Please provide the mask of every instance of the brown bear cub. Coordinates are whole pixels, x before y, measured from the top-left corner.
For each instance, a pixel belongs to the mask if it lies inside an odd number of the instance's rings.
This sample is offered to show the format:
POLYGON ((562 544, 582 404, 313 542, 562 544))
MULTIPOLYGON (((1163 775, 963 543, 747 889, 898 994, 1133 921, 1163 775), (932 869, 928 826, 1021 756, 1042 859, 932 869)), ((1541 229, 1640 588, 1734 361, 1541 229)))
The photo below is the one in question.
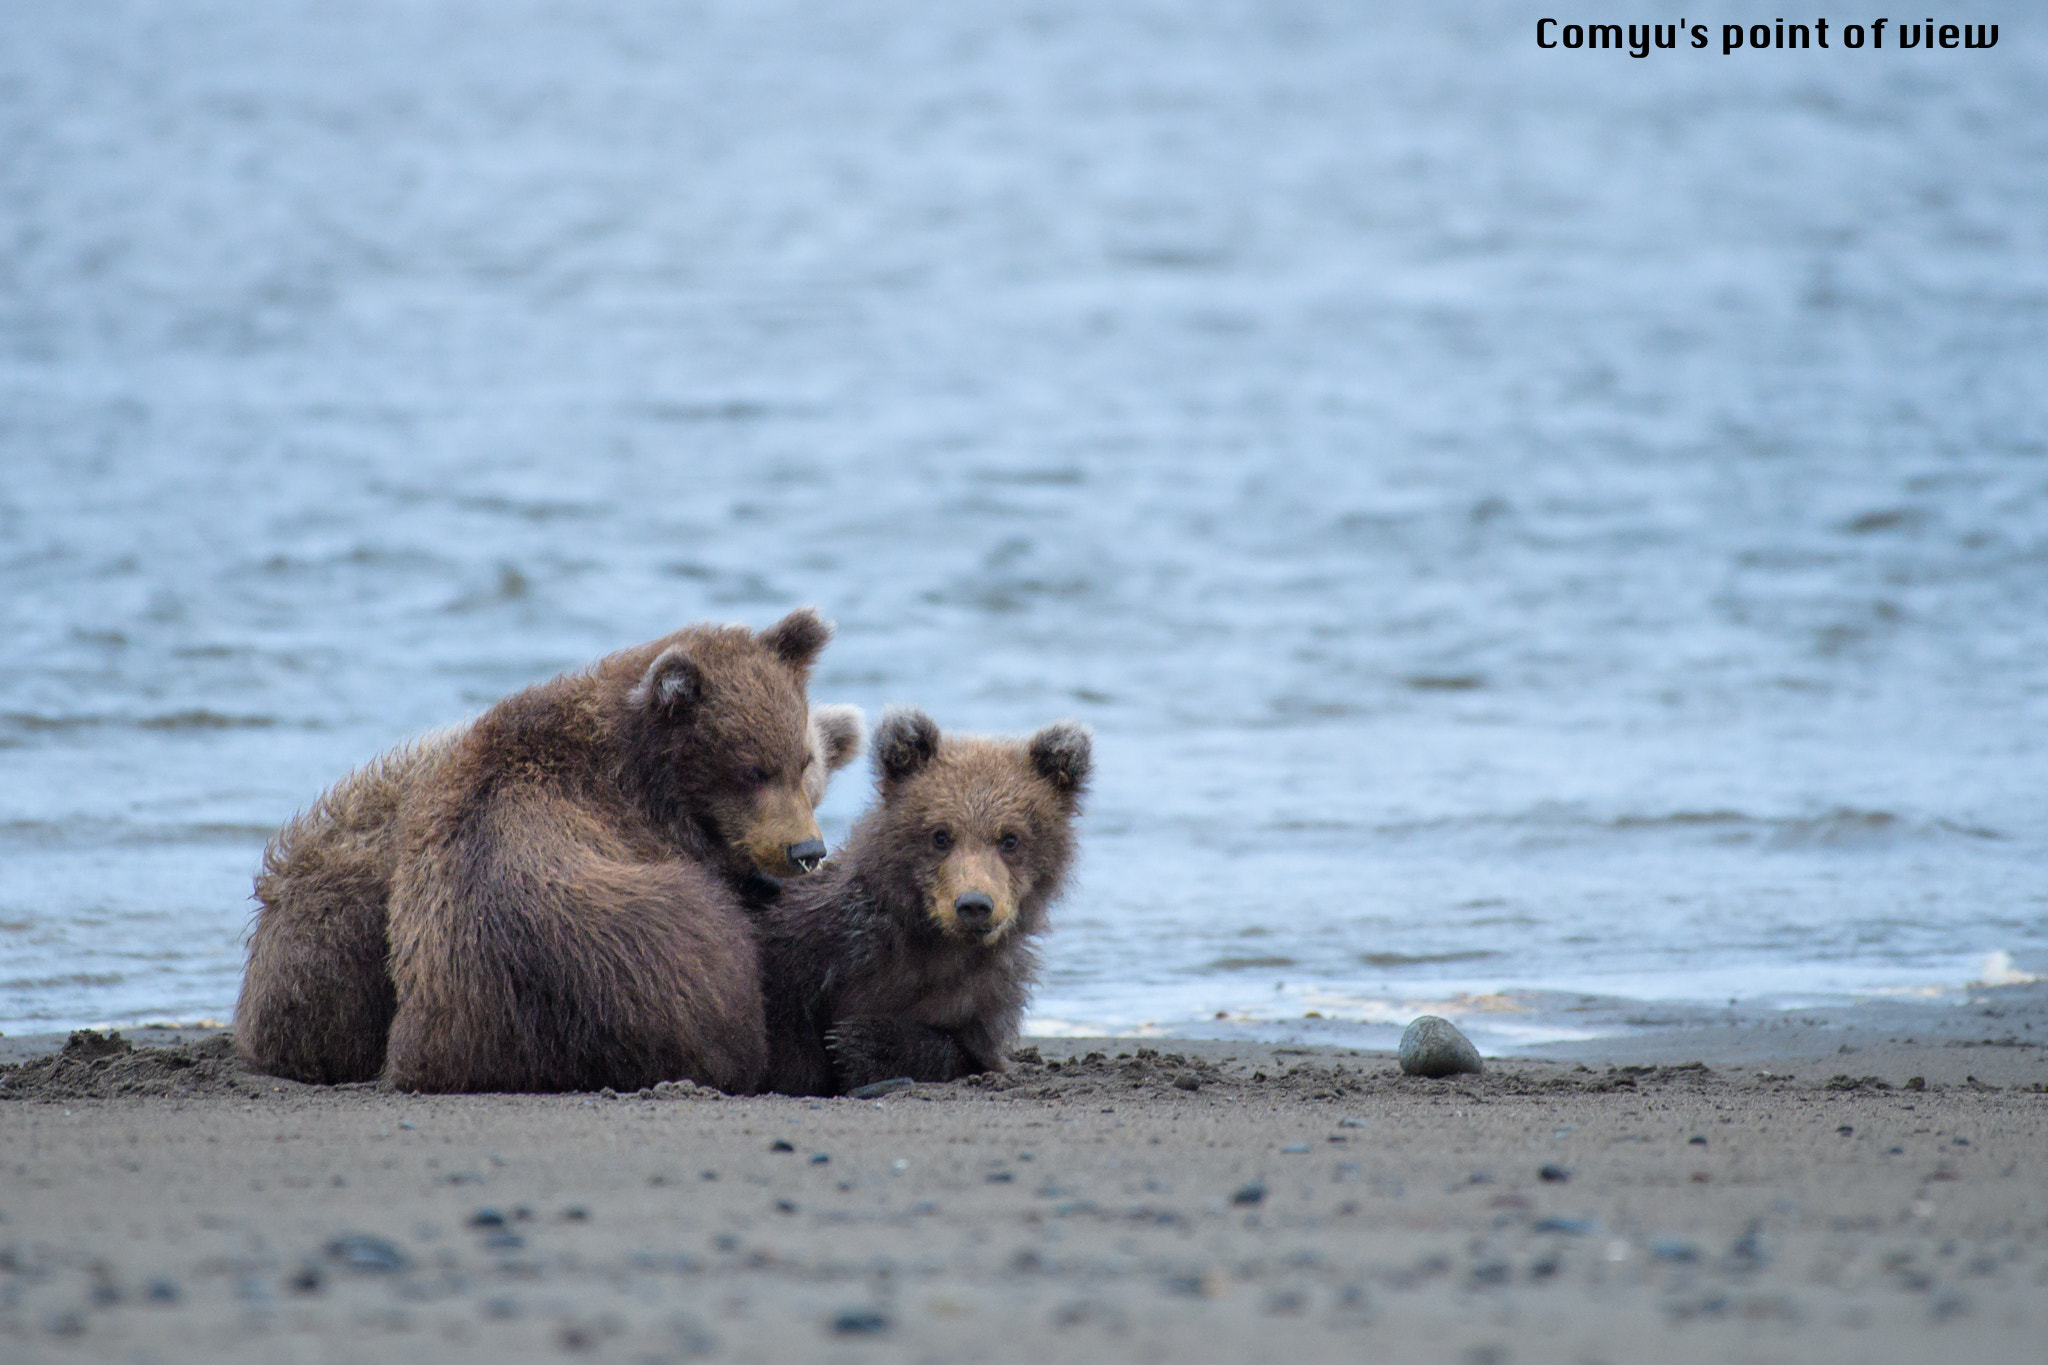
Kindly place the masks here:
MULTIPOLYGON (((447 727, 381 756, 343 778, 271 838, 254 888, 259 907, 250 936, 248 962, 236 1011, 234 1032, 238 1054, 255 1070, 314 1084, 372 1081, 381 1074, 397 995, 388 964, 387 918, 400 809, 405 799, 468 726, 447 727)), ((858 755, 865 730, 859 707, 814 704, 809 711, 809 761, 802 776, 805 798, 813 809, 822 801, 830 777, 858 755)))
POLYGON ((254 886, 259 909, 250 933, 248 961, 233 1019, 237 1055, 254 1070, 309 1083, 328 1084, 374 1080, 381 1072, 396 995, 388 968, 387 911, 400 809, 408 792, 451 746, 461 727, 443 730, 386 753, 348 775, 280 829, 269 842, 254 886))
POLYGON ((755 1089, 764 1065, 757 960, 743 906, 773 896, 777 877, 813 867, 824 852, 811 812, 815 782, 805 683, 830 628, 807 609, 756 635, 736 627, 691 627, 510 697, 470 724, 388 757, 346 781, 274 841, 258 891, 264 897, 237 1023, 244 1053, 300 1054, 333 1074, 383 1052, 382 1076, 397 1088, 427 1090, 548 1090, 638 1086, 685 1077, 731 1090, 755 1089), (378 1038, 378 981, 370 975, 381 893, 390 985, 388 1039, 378 1038), (349 991, 325 993, 308 948, 339 949, 349 991), (269 936, 263 920, 292 905, 269 936))
POLYGON ((1024 741, 942 734, 925 713, 904 708, 886 715, 872 742, 880 803, 860 819, 841 853, 757 915, 769 1034, 768 1090, 795 1095, 830 1095, 896 1076, 936 1082, 1005 1067, 1038 964, 1032 940, 1045 929, 1048 907, 1062 892, 1075 850, 1074 826, 1092 764, 1089 734, 1075 722, 1053 724, 1024 741))

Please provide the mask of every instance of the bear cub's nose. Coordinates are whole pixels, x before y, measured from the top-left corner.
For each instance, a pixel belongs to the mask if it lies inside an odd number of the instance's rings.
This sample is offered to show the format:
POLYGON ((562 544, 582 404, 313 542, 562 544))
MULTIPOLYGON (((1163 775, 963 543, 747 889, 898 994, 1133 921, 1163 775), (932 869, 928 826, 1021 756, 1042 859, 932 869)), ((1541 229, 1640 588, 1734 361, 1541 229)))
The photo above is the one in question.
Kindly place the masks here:
POLYGON ((790 845, 785 852, 791 862, 806 872, 814 871, 827 855, 827 847, 821 839, 810 839, 790 845))
POLYGON ((961 921, 971 927, 977 927, 986 924, 993 915, 994 901, 988 894, 980 892, 966 892, 957 897, 954 903, 955 913, 961 921))

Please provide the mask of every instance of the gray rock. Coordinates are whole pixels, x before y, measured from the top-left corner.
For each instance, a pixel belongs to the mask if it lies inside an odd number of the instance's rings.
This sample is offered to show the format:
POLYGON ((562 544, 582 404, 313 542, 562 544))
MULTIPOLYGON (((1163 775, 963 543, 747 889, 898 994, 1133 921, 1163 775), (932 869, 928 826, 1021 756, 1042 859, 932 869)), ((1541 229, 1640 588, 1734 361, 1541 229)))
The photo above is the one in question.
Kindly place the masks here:
POLYGON ((1437 1016, 1421 1016, 1414 1020, 1403 1033, 1397 1053, 1401 1069, 1406 1074, 1427 1077, 1442 1077, 1465 1073, 1478 1074, 1484 1071, 1483 1061, 1472 1043, 1449 1021, 1437 1016))

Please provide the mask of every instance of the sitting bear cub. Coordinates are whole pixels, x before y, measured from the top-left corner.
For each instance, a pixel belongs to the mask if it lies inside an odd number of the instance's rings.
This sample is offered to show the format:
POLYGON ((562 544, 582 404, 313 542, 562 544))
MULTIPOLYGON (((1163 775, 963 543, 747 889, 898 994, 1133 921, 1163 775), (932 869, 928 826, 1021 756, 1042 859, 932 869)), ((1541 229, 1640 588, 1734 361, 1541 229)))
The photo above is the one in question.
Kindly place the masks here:
POLYGON ((1091 746, 1087 730, 1071 721, 1050 725, 1025 741, 942 734, 925 713, 905 708, 887 714, 871 741, 881 803, 859 819, 841 853, 757 913, 769 1041, 768 1089, 786 1094, 827 1096, 900 1075, 933 1082, 1004 1068, 1038 963, 1031 940, 1046 928, 1047 909, 1063 889, 1076 846, 1073 825, 1090 774, 1091 746))
MULTIPOLYGON (((388 965, 388 908, 400 812, 408 796, 427 782, 469 727, 460 723, 393 750, 352 772, 277 832, 268 845, 254 891, 260 906, 250 934, 247 968, 233 1023, 238 1054, 252 1069, 305 1082, 326 1084, 375 1080, 382 1072, 397 992, 388 965)), ((863 743, 864 720, 857 706, 814 704, 809 707, 808 762, 802 774, 803 797, 813 809, 822 801, 830 777, 854 758, 863 743)), ((766 886, 749 868, 745 889, 758 892, 766 886)))
POLYGON ((396 1089, 433 1092, 634 1089, 682 1077, 732 1092, 757 1088, 765 1064, 758 959, 743 900, 761 881, 814 867, 824 854, 805 781, 810 755, 806 681, 830 630, 812 611, 797 611, 759 635, 737 627, 691 627, 505 699, 469 725, 405 796, 398 814, 388 906, 389 963, 396 994, 382 1080, 396 1089))

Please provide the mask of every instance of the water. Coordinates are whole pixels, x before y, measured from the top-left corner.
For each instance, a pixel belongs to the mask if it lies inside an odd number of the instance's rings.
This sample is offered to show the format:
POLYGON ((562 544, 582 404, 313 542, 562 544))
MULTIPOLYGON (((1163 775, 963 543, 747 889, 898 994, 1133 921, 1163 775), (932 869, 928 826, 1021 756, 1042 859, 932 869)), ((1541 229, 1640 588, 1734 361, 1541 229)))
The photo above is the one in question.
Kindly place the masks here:
MULTIPOLYGON (((1617 1028, 1659 1002, 1795 1003, 1879 992, 1947 998, 1971 978, 2048 971, 2043 739, 2048 719, 2048 46, 2019 24, 1989 53, 1543 53, 1510 3, 1396 16, 1349 4, 315 4, 165 6, 82 2, 0 9, 0 1030, 228 1016, 237 989, 250 876, 266 833, 354 763, 554 672, 699 618, 766 621, 813 601, 840 623, 813 693, 867 707, 914 700, 950 727, 1018 731, 1067 714, 1095 725, 1099 774, 1078 890, 1060 911, 1034 1019, 1040 1029, 1257 1033, 1380 1042, 1422 1006, 1455 1011, 1488 1048, 1617 1028)), ((823 812, 837 835, 867 795, 843 779, 823 812)))

